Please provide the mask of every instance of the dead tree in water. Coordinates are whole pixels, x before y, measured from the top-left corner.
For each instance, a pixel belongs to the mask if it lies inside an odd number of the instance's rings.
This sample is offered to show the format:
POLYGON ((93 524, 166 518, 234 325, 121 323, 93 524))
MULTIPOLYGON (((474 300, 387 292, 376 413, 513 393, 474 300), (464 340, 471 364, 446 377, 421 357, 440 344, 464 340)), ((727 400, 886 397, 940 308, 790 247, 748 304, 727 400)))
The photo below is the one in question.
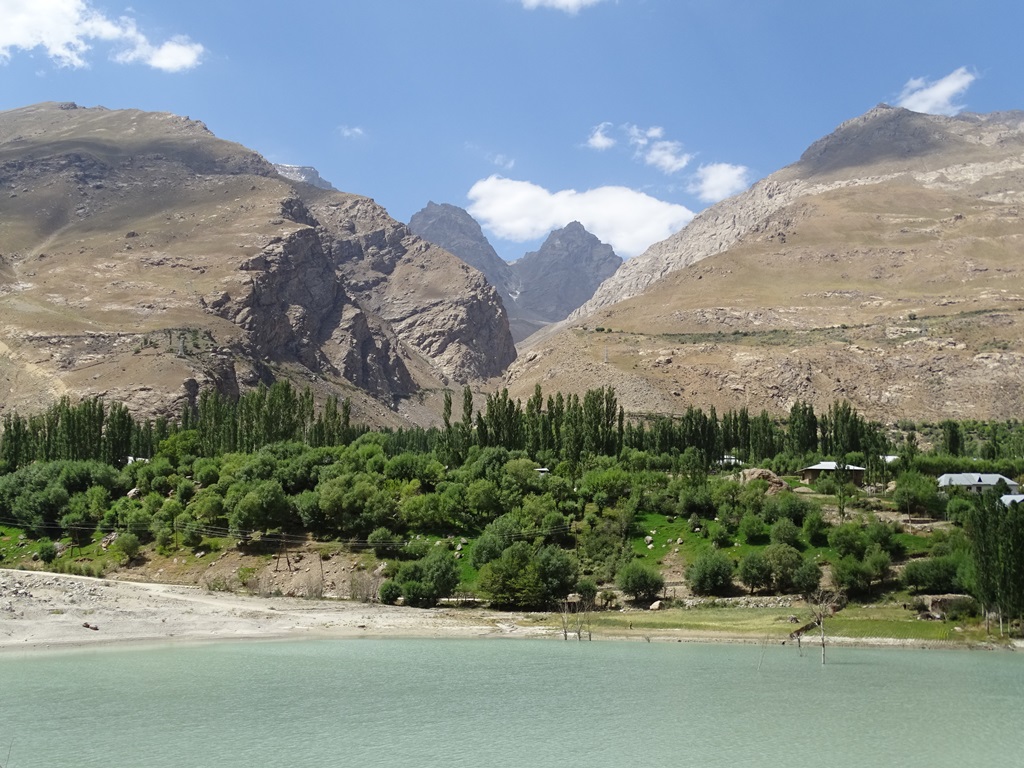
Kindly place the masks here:
POLYGON ((844 602, 842 592, 820 588, 808 596, 808 602, 811 608, 813 621, 819 627, 821 647, 821 659, 823 666, 825 663, 825 630, 824 623, 826 618, 831 618, 843 606, 844 602))

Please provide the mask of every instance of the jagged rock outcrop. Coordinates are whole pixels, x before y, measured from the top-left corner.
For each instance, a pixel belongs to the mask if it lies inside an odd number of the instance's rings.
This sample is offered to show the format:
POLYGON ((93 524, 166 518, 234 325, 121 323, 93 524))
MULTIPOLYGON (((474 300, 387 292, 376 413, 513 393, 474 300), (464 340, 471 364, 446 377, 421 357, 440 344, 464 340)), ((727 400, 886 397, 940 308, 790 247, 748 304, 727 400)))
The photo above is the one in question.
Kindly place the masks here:
POLYGON ((580 222, 574 221, 565 227, 551 232, 538 251, 528 253, 511 265, 524 289, 516 302, 525 309, 551 322, 562 320, 592 297, 597 287, 620 267, 622 260, 612 248, 587 231, 580 222))
POLYGON ((603 244, 577 221, 551 233, 539 250, 510 263, 500 258, 470 214, 456 205, 431 203, 411 218, 409 226, 413 232, 447 250, 481 272, 497 290, 507 311, 514 339, 518 342, 547 325, 564 319, 575 309, 592 296, 596 287, 616 270, 622 262, 609 245, 603 244))
POLYGON ((408 227, 413 233, 447 250, 483 274, 506 303, 521 289, 511 266, 499 256, 485 236, 478 222, 465 210, 454 205, 429 202, 426 206, 411 217, 408 227))
POLYGON ((320 189, 332 191, 338 191, 333 185, 322 177, 316 168, 309 166, 305 166, 282 164, 274 164, 275 170, 282 176, 292 181, 305 183, 320 189))
POLYGON ((149 413, 173 413, 203 385, 229 392, 284 376, 321 394, 360 397, 353 414, 382 424, 390 418, 363 391, 391 410, 402 411, 408 401, 422 419, 419 394, 497 375, 516 357, 501 301, 482 276, 445 251, 418 238, 370 199, 289 181, 257 153, 213 136, 200 122, 165 114, 78 108, 74 105, 43 104, 0 114, 0 186, 5 202, 0 228, 0 321, 6 330, 0 348, 0 385, 10 390, 4 406, 31 412, 60 394, 105 396, 149 413))

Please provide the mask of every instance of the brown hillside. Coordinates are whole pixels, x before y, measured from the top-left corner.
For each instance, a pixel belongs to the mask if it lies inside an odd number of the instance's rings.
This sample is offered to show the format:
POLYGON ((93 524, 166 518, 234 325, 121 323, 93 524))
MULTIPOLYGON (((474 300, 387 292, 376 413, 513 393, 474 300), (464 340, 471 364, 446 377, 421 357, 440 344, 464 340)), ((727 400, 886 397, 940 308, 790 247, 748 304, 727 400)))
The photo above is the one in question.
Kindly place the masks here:
POLYGON ((43 104, 0 114, 0 386, 8 391, 2 406, 31 413, 63 393, 120 400, 142 413, 173 412, 202 386, 215 386, 228 393, 283 377, 326 394, 353 397, 355 417, 385 424, 431 420, 437 392, 453 383, 479 380, 499 373, 515 356, 501 303, 481 275, 444 251, 417 238, 369 199, 289 181, 257 153, 213 136, 201 123, 173 115, 43 104))
MULTIPOLYGON (((950 127, 950 120, 882 108, 848 124, 807 151, 801 162, 759 183, 759 188, 709 210, 703 217, 744 222, 732 244, 704 257, 692 250, 712 232, 705 220, 692 235, 675 235, 681 266, 662 265, 664 277, 649 283, 639 295, 602 306, 532 343, 508 373, 511 390, 525 397, 538 380, 547 389, 581 390, 600 382, 616 385, 622 405, 635 412, 673 412, 689 404, 782 413, 799 398, 824 409, 835 399, 846 399, 876 419, 1018 418, 1024 408, 1024 287, 1024 221, 1018 213, 1024 194, 1024 120, 1019 116, 969 117, 950 127), (772 188, 783 201, 768 207, 761 203, 772 188)), ((671 242, 657 247, 667 254, 671 242)))

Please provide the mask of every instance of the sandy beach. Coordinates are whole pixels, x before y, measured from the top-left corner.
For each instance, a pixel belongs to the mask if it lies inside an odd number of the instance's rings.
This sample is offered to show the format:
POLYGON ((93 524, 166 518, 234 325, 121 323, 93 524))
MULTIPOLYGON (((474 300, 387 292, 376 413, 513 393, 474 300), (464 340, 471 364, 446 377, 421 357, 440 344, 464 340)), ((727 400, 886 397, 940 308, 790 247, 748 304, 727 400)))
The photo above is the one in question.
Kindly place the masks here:
POLYGON ((519 614, 464 608, 415 609, 350 601, 279 597, 268 598, 225 592, 213 592, 200 587, 108 580, 32 571, 0 570, 0 652, 138 643, 315 637, 401 636, 420 637, 537 636, 552 634, 549 629, 518 626, 519 614))

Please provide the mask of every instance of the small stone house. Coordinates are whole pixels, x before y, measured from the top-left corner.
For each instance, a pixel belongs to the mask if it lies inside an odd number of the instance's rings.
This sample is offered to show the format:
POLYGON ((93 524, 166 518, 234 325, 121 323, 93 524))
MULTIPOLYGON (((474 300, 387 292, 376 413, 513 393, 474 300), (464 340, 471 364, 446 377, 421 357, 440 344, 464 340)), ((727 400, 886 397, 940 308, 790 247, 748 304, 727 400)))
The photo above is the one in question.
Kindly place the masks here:
POLYGON ((975 493, 980 493, 993 488, 1001 480, 1005 482, 1011 494, 1015 494, 1020 486, 1017 482, 998 474, 972 473, 949 473, 941 475, 938 479, 939 490, 958 488, 975 493))
MULTIPOLYGON (((827 476, 835 473, 838 467, 838 463, 834 461, 823 461, 811 466, 801 469, 801 481, 806 484, 811 484, 815 482, 823 475, 827 476)), ((864 482, 864 476, 865 468, 853 465, 845 465, 843 469, 847 473, 849 480, 857 486, 862 486, 864 482)))

